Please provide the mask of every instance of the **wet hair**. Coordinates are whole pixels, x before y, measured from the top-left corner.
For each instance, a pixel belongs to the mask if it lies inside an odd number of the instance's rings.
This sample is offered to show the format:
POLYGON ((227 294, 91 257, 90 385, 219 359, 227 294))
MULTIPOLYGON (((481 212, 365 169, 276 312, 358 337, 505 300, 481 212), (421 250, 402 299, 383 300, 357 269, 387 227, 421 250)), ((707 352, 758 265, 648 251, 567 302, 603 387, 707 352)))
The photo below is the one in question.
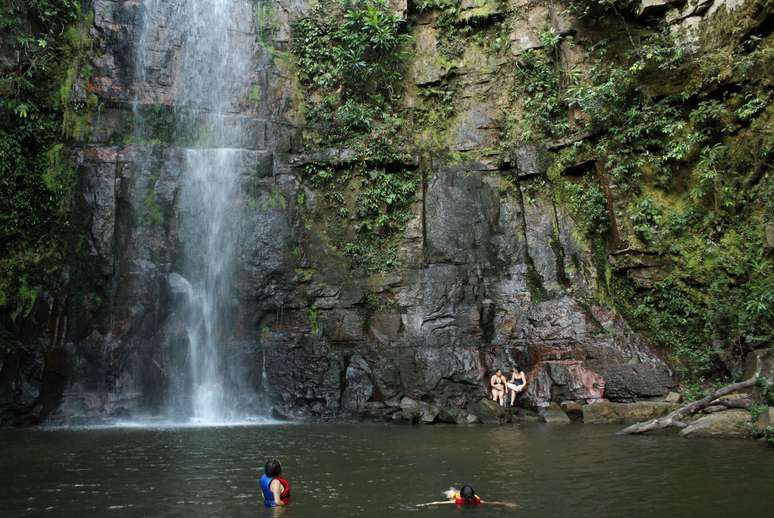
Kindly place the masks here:
POLYGON ((475 500, 476 494, 472 486, 468 485, 464 485, 460 491, 460 497, 467 503, 473 502, 475 500))
POLYGON ((275 477, 281 475, 282 471, 280 462, 276 459, 272 459, 267 461, 265 465, 265 474, 270 477, 275 477))

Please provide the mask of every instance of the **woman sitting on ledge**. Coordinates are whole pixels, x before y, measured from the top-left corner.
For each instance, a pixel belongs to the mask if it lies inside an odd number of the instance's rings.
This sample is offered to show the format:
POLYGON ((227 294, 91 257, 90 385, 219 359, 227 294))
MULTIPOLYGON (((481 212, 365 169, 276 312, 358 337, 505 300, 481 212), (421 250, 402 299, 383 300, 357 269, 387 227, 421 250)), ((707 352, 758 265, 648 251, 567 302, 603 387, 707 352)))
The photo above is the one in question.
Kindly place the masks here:
POLYGON ((504 406, 504 398, 506 391, 506 385, 507 381, 505 377, 499 368, 494 375, 490 378, 490 382, 492 394, 492 399, 496 402, 500 404, 500 406, 504 406))
POLYGON ((517 395, 521 393, 525 389, 527 385, 527 381, 524 372, 519 371, 517 366, 512 366, 512 375, 509 381, 505 386, 510 390, 511 398, 511 406, 514 406, 517 395))

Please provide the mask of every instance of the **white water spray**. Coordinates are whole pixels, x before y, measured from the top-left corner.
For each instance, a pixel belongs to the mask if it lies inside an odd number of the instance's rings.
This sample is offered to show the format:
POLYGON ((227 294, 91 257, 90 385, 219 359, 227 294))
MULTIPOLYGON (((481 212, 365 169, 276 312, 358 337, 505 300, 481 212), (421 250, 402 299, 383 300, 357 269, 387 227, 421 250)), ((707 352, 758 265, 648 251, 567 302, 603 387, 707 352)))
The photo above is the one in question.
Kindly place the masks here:
POLYGON ((249 168, 250 152, 241 148, 250 119, 242 116, 253 76, 255 39, 252 29, 252 9, 250 0, 147 0, 143 6, 142 25, 135 61, 136 92, 134 106, 137 114, 138 99, 154 103, 171 99, 175 115, 175 136, 185 136, 177 143, 185 147, 179 156, 180 180, 177 207, 178 273, 174 275, 175 291, 185 295, 173 313, 185 321, 188 354, 173 356, 185 359, 186 366, 172 365, 170 371, 172 392, 168 411, 169 415, 202 423, 212 423, 242 420, 249 416, 249 404, 245 405, 246 375, 239 355, 231 351, 237 310, 234 288, 241 211, 244 205, 241 175, 249 168), (169 85, 145 84, 150 76, 163 69, 170 78, 169 85), (180 36, 169 38, 171 28, 180 36))

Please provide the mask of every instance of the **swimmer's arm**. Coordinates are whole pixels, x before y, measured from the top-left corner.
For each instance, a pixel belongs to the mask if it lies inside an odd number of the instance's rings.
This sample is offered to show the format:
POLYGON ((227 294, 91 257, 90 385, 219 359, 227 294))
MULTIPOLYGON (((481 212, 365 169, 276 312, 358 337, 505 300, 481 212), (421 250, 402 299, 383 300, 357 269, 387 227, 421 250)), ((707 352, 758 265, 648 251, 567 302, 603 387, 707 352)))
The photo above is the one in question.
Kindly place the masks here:
POLYGON ((282 485, 279 480, 276 479, 271 482, 270 489, 274 497, 275 504, 278 506, 285 505, 281 498, 282 489, 282 485))
POLYGON ((416 507, 422 507, 426 506, 437 505, 454 504, 454 501, 448 500, 444 500, 446 501, 440 501, 432 502, 421 504, 417 504, 416 507))
POLYGON ((483 498, 480 502, 481 504, 494 505, 498 505, 511 508, 515 508, 518 507, 515 503, 505 502, 483 500, 483 498))

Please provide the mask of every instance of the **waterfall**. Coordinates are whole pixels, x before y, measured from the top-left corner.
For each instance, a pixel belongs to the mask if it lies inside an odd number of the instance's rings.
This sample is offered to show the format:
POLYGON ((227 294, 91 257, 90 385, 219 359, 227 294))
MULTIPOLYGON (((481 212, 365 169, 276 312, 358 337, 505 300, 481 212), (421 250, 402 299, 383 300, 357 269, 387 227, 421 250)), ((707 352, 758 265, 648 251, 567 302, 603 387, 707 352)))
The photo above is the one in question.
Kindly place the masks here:
POLYGON ((243 361, 235 347, 234 330, 238 309, 235 290, 235 281, 241 220, 240 213, 245 207, 242 176, 250 167, 251 155, 244 143, 249 137, 250 117, 243 114, 250 109, 247 99, 254 71, 255 42, 252 7, 249 0, 147 0, 143 7, 135 63, 135 135, 145 135, 144 118, 138 115, 141 103, 166 106, 173 110, 175 144, 183 149, 173 155, 180 170, 174 221, 177 235, 175 271, 169 276, 178 295, 170 312, 185 329, 185 340, 176 340, 176 347, 187 347, 187 351, 173 351, 169 374, 168 417, 206 423, 244 419, 256 408, 247 392, 258 390, 248 383, 243 361), (161 77, 166 75, 169 81, 148 83, 150 76, 161 77))

